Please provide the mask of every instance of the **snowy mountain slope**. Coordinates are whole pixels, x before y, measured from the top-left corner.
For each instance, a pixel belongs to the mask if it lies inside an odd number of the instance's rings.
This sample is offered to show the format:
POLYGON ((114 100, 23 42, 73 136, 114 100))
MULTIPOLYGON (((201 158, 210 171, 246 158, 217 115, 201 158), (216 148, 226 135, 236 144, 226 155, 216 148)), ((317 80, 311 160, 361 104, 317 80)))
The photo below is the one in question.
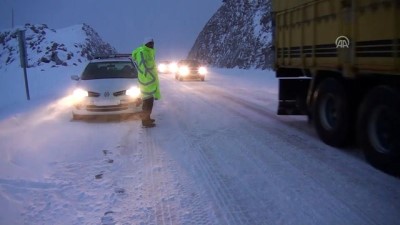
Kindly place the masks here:
POLYGON ((62 66, 73 65, 92 59, 94 55, 114 53, 115 49, 109 44, 103 41, 96 31, 87 24, 82 24, 56 30, 50 28, 44 24, 31 25, 27 23, 25 26, 9 30, 0 31, 0 69, 15 64, 20 65, 18 42, 16 31, 20 29, 26 30, 25 33, 28 62, 29 67, 35 67, 47 64, 53 66, 64 65, 62 66))
POLYGON ((188 58, 200 60, 216 67, 229 68, 237 67, 240 68, 260 68, 265 69, 271 67, 272 60, 271 45, 271 24, 270 20, 271 0, 246 1, 226 0, 220 8, 208 22, 199 35, 189 53, 188 58))

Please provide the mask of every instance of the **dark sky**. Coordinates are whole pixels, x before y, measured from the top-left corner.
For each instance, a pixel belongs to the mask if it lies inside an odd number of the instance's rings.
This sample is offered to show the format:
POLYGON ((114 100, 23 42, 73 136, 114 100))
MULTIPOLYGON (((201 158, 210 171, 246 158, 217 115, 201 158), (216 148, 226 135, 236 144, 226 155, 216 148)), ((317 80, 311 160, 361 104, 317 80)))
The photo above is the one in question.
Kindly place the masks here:
POLYGON ((14 21, 15 26, 22 25, 26 23, 37 24, 46 24, 51 28, 62 28, 77 24, 85 23, 91 26, 99 33, 102 38, 113 46, 120 52, 131 52, 131 50, 141 44, 144 38, 149 36, 154 37, 156 43, 157 55, 159 59, 174 58, 178 59, 185 57, 192 46, 197 36, 207 22, 222 4, 222 0, 0 0, 0 30, 11 28, 11 9, 14 9, 14 21))

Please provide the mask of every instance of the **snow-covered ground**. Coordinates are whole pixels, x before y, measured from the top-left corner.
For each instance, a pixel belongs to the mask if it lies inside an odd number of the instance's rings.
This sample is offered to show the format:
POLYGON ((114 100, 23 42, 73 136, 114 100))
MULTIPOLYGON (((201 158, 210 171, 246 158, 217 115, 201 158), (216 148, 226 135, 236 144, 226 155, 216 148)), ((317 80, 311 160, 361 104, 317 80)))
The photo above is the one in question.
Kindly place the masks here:
POLYGON ((69 75, 78 74, 83 65, 76 66, 28 70, 32 101, 26 101, 22 69, 16 68, 0 71, 0 152, 0 224, 147 224, 363 224, 400 224, 400 180, 385 174, 373 168, 365 162, 361 154, 337 149, 323 145, 304 117, 281 117, 275 115, 277 104, 277 82, 272 72, 259 70, 213 69, 205 82, 193 81, 176 82, 171 74, 160 75, 163 99, 155 102, 153 117, 157 120, 157 128, 143 129, 137 119, 114 120, 72 121, 66 96, 74 85, 69 75))

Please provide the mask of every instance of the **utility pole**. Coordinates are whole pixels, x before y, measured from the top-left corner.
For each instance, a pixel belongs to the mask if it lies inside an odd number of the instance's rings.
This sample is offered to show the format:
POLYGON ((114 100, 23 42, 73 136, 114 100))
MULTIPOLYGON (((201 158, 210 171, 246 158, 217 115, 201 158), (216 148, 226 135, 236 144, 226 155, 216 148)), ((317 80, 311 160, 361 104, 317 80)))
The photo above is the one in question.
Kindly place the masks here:
POLYGON ((27 54, 25 40, 25 30, 19 30, 17 31, 19 47, 20 57, 21 67, 23 68, 24 74, 25 85, 27 100, 30 100, 29 86, 28 82, 27 71, 26 69, 28 66, 27 54))

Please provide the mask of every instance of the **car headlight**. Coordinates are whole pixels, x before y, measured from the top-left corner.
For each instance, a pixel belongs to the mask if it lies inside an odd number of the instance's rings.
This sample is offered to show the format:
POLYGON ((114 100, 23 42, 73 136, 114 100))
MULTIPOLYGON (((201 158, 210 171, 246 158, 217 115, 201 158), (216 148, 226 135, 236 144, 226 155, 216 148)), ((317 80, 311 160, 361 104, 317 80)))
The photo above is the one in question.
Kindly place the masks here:
POLYGON ((175 62, 171 63, 168 65, 168 69, 170 73, 176 73, 178 69, 177 63, 173 63, 175 62))
POLYGON ((88 97, 88 92, 82 89, 78 88, 79 89, 75 89, 73 92, 73 97, 77 100, 81 100, 86 97, 88 97))
POLYGON ((180 66, 178 71, 180 75, 185 76, 186 76, 190 73, 189 68, 190 67, 184 66, 180 66))
POLYGON ((208 71, 207 70, 205 67, 199 67, 198 69, 198 73, 201 75, 206 75, 208 71))
POLYGON ((139 97, 141 93, 139 88, 135 86, 133 87, 132 87, 127 90, 126 91, 126 95, 130 96, 131 97, 135 98, 139 97))
POLYGON ((158 71, 162 73, 166 72, 167 68, 167 65, 163 63, 162 63, 158 65, 158 71))

